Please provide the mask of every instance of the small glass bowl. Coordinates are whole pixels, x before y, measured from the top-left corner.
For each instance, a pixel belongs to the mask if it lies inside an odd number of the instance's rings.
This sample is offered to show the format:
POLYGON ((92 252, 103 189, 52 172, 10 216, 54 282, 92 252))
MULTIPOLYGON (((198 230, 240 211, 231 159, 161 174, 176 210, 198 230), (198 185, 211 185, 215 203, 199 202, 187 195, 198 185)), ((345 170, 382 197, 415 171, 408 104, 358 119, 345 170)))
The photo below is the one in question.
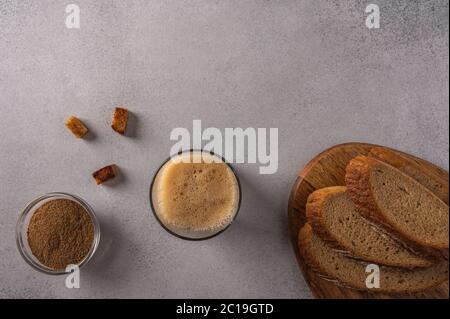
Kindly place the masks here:
POLYGON ((80 269, 88 263, 94 254, 98 247, 100 239, 100 228, 99 223, 92 208, 82 199, 74 195, 57 192, 53 192, 41 196, 31 201, 20 214, 16 227, 16 241, 19 252, 27 263, 34 269, 46 274, 55 275, 67 274, 66 270, 56 270, 43 265, 33 254, 30 247, 29 247, 27 235, 28 225, 35 211, 46 202, 57 199, 66 199, 74 201, 83 207, 89 215, 93 223, 94 231, 94 238, 91 249, 83 260, 77 265, 80 269))

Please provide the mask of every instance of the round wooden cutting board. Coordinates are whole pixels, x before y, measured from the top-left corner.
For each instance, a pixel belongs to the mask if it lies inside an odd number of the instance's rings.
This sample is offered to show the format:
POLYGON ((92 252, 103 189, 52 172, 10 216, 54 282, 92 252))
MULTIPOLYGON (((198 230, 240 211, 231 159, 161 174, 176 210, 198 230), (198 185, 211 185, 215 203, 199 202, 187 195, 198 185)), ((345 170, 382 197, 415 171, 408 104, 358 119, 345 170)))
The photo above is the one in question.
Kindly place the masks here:
MULTIPOLYGON (((308 163, 299 174, 291 191, 288 207, 288 218, 291 241, 299 264, 305 278, 313 294, 317 298, 374 298, 378 299, 395 298, 449 298, 449 286, 448 281, 434 288, 418 293, 385 294, 383 293, 360 291, 339 286, 320 277, 306 265, 298 248, 297 241, 299 229, 306 223, 305 206, 309 194, 316 190, 324 187, 344 185, 345 168, 350 160, 356 156, 361 155, 367 155, 371 148, 379 145, 375 145, 360 143, 348 143, 335 146, 321 153, 308 163)), ((414 160, 425 169, 434 171, 440 175, 448 184, 448 172, 430 163, 399 151, 394 151, 414 160)))

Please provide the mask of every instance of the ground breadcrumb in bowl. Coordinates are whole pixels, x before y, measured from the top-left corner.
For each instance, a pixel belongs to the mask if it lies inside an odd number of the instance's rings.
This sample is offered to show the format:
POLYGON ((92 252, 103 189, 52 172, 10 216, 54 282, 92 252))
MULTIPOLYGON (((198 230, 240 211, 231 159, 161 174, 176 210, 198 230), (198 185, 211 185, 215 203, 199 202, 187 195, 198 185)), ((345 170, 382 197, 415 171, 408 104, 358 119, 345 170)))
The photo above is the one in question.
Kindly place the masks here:
POLYGON ((16 240, 19 251, 26 262, 35 269, 41 272, 53 275, 66 274, 66 266, 75 265, 80 268, 84 266, 90 261, 98 246, 100 238, 100 229, 98 221, 92 208, 82 199, 74 195, 63 193, 48 193, 31 201, 20 214, 16 228, 16 240))

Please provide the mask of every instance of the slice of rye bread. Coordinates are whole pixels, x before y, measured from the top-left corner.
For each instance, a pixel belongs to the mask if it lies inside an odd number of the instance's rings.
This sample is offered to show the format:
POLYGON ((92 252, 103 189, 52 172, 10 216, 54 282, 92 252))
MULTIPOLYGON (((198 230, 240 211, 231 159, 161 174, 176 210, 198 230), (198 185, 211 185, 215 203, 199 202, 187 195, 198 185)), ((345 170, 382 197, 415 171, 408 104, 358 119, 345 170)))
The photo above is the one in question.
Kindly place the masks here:
POLYGON ((309 195, 306 207, 306 213, 308 221, 318 235, 332 246, 338 249, 348 253, 350 257, 361 259, 381 265, 409 268, 424 267, 428 267, 433 264, 430 260, 416 255, 400 245, 394 239, 390 237, 360 215, 357 211, 355 206, 346 191, 346 187, 342 186, 335 186, 317 190, 309 195))
POLYGON ((306 263, 319 275, 328 280, 333 281, 339 285, 356 289, 390 293, 419 291, 434 287, 448 279, 448 262, 442 260, 430 267, 426 268, 419 268, 412 270, 408 270, 394 267, 380 266, 380 288, 367 289, 366 280, 370 273, 366 273, 366 268, 368 264, 348 257, 335 251, 316 235, 309 224, 307 222, 299 233, 298 244, 300 252, 306 263))
POLYGON ((373 147, 369 152, 368 156, 378 159, 398 169, 407 175, 411 177, 433 192, 433 193, 447 204, 449 203, 449 178, 448 174, 439 175, 435 172, 429 169, 424 168, 412 159, 408 158, 388 149, 380 147, 373 147))
POLYGON ((448 259, 449 237, 449 207, 429 190, 412 178, 386 163, 370 157, 358 156, 351 160, 346 169, 345 181, 347 186, 348 193, 352 199, 357 209, 362 215, 381 227, 415 251, 434 256, 448 259))

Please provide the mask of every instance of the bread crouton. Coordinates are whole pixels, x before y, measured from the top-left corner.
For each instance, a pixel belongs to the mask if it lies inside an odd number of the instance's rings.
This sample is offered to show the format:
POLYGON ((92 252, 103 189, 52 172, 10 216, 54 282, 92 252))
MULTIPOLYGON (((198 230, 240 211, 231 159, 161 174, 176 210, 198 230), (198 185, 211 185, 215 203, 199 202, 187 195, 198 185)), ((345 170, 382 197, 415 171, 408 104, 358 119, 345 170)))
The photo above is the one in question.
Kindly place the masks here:
POLYGON ((128 110, 124 108, 115 108, 115 110, 111 126, 113 130, 114 130, 120 134, 125 134, 126 129, 127 125, 128 115, 128 110))
POLYGON ((114 163, 113 165, 106 166, 96 171, 92 174, 95 180, 97 185, 99 185, 113 178, 117 175, 117 171, 118 171, 117 167, 114 163))
POLYGON ((81 138, 89 131, 87 127, 76 117, 75 116, 71 116, 66 122, 65 124, 68 129, 77 137, 75 138, 81 138))

